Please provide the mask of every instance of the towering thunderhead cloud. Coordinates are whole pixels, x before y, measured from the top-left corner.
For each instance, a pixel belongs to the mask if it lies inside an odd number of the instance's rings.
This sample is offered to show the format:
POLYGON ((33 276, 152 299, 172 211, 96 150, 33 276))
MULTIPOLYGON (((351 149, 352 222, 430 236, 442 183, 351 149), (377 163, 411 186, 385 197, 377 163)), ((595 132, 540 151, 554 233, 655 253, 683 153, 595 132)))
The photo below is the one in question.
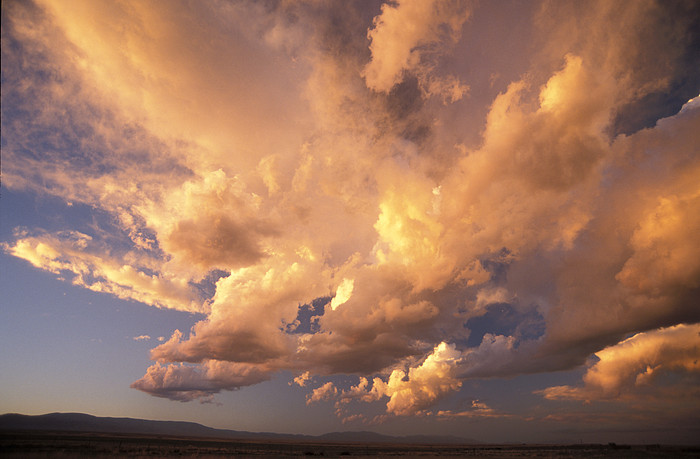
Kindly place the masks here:
POLYGON ((698 5, 694 2, 565 2, 519 5, 512 15, 498 3, 476 4, 454 0, 372 2, 122 2, 37 0, 3 5, 3 184, 10 189, 52 195, 71 205, 92 209, 91 223, 66 221, 62 230, 23 229, 3 250, 90 289, 155 306, 202 314, 190 331, 178 331, 151 351, 154 363, 132 387, 171 400, 210 400, 217 392, 259 383, 286 369, 310 390, 308 401, 334 400, 342 417, 363 402, 383 402, 389 415, 494 416, 498 413, 476 399, 464 413, 433 408, 471 379, 580 368, 590 358, 583 386, 552 386, 538 392, 548 400, 677 398, 698 379, 700 292, 700 105, 698 96, 698 5), (657 374, 681 379, 677 386, 657 374), (500 42, 489 39, 507 29, 500 42))

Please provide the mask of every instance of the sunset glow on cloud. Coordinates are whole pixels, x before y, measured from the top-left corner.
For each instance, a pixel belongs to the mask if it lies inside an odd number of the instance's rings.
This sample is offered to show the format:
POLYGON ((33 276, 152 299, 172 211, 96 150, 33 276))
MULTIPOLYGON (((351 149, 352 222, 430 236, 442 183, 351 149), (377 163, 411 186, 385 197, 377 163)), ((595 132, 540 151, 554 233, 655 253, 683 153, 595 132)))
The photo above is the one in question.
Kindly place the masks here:
POLYGON ((170 329, 164 340, 160 329, 136 328, 126 340, 150 346, 150 361, 131 385, 138 397, 217 403, 223 394, 283 377, 310 413, 327 407, 330 417, 362 429, 412 417, 443 424, 477 419, 542 424, 580 409, 582 420, 602 413, 629 429, 649 429, 654 419, 673 425, 687 423, 679 438, 697 428, 700 374, 700 62, 700 11, 697 2, 609 1, 519 3, 516 12, 504 3, 446 0, 254 2, 256 1, 3 1, 2 83, 2 187, 14 193, 60 202, 62 218, 24 220, 7 217, 2 252, 79 287, 149 307, 192 313, 192 328, 170 329), (570 371, 570 379, 540 379, 527 393, 529 408, 476 394, 478 381, 500 381, 570 371))

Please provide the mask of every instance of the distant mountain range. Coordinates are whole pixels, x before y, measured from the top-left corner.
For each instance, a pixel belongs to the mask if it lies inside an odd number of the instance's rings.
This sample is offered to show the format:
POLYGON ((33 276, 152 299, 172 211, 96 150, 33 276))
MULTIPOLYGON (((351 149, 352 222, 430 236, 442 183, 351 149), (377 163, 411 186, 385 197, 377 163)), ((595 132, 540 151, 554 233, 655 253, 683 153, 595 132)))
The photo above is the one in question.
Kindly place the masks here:
POLYGON ((0 415, 0 431, 25 431, 29 430, 71 432, 87 432, 121 434, 158 435, 181 437, 200 437, 226 439, 314 442, 352 443, 432 444, 437 445, 474 444, 481 443, 471 439, 449 436, 414 435, 410 436, 391 436, 365 431, 335 432, 317 436, 241 431, 211 428, 197 423, 178 421, 161 421, 127 418, 98 417, 80 413, 53 413, 41 415, 26 415, 10 413, 0 415))

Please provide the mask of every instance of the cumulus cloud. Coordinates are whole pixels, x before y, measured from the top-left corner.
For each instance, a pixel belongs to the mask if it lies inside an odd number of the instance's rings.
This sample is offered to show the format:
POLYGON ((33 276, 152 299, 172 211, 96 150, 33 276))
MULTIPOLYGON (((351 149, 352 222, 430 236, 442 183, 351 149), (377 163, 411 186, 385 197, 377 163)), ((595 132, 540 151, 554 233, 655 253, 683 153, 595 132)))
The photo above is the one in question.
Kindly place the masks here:
POLYGON ((292 382, 289 383, 290 385, 295 384, 300 385, 298 386, 302 387, 306 386, 310 379, 311 379, 310 372, 307 371, 294 378, 292 382))
POLYGON ((265 255, 260 243, 263 238, 278 233, 274 225, 258 217, 259 207, 254 195, 246 191, 243 185, 235 177, 230 178, 220 169, 204 175, 198 181, 189 181, 166 197, 164 204, 157 208, 148 210, 150 224, 157 226, 162 248, 173 256, 172 263, 182 260, 182 264, 193 263, 200 266, 202 270, 236 268, 253 264, 265 255))
POLYGON ((256 384, 269 379, 269 373, 260 367, 223 361, 209 360, 200 365, 194 366, 181 363, 177 364, 165 364, 157 363, 149 367, 143 377, 132 383, 131 387, 155 396, 184 402, 195 400, 203 402, 211 402, 214 395, 222 390, 234 390, 246 386, 256 384))
POLYGON ((430 72, 431 63, 426 62, 426 57, 439 52, 441 42, 455 42, 459 37, 462 26, 469 16, 469 12, 464 2, 449 0, 434 0, 424 1, 402 0, 394 4, 388 3, 382 4, 382 13, 374 18, 374 26, 368 33, 372 58, 363 71, 367 86, 375 91, 388 92, 396 85, 402 82, 408 72, 418 76, 423 91, 430 95, 438 95, 453 102, 462 98, 468 88, 454 76, 439 77, 430 72))
POLYGON ((329 400, 336 396, 338 392, 336 387, 334 386, 332 382, 328 382, 323 385, 313 390, 307 397, 307 405, 316 402, 329 400))
POLYGON ((692 245, 688 246, 686 242, 692 239, 700 230, 700 192, 692 191, 686 195, 674 195, 658 197, 658 205, 648 212, 633 233, 630 242, 634 252, 616 276, 621 283, 631 289, 653 295, 660 295, 664 290, 680 286, 696 289, 700 287, 700 249, 692 245))
POLYGON ((138 341, 143 341, 141 340, 147 341, 151 339, 152 338, 148 335, 140 335, 132 338, 133 340, 138 341))
POLYGON ((584 387, 554 386, 538 392, 547 399, 554 400, 564 399, 585 400, 618 399, 652 396, 660 397, 671 396, 692 399, 698 396, 697 385, 700 369, 700 324, 687 325, 681 324, 675 326, 637 334, 621 342, 595 353, 597 361, 590 365, 583 377, 584 387))
POLYGON ((436 346, 432 353, 418 366, 409 368, 407 372, 399 369, 393 370, 387 381, 375 377, 371 389, 368 388, 368 379, 362 378, 359 384, 342 393, 342 397, 347 400, 356 398, 366 402, 378 400, 385 397, 390 398, 386 405, 388 413, 401 416, 413 415, 421 412, 432 405, 439 399, 459 389, 462 383, 456 377, 456 366, 461 356, 454 346, 443 342, 436 346))
MULTIPOLYGON (((351 2, 284 2, 264 6, 248 1, 208 4, 77 1, 66 5, 40 0, 3 6, 3 186, 60 200, 76 212, 56 227, 18 231, 2 250, 84 287, 155 306, 206 314, 190 329, 159 338, 150 355, 156 363, 132 386, 153 395, 178 400, 209 400, 216 393, 258 383, 279 371, 289 371, 300 388, 318 376, 352 375, 361 381, 350 389, 329 382, 311 391, 307 401, 336 400, 339 404, 387 400, 386 413, 401 416, 426 412, 470 379, 577 368, 595 353, 601 361, 591 366, 584 387, 548 388, 543 394, 552 399, 609 397, 635 383, 663 381, 664 372, 695 373, 673 356, 693 354, 676 339, 699 321, 700 253, 692 242, 700 230, 700 168, 697 99, 667 113, 648 101, 667 91, 688 101, 698 90, 686 95, 694 30, 685 3, 674 9, 648 1, 625 6, 603 1, 582 9, 574 1, 527 5, 527 31, 515 30, 520 61, 497 62, 495 48, 475 32, 494 7, 449 0, 391 2, 361 11, 351 2), (470 78, 487 90, 464 103, 442 104, 464 98, 470 78), (499 305, 530 327, 514 326, 492 312, 499 305), (632 119, 641 110, 653 123, 632 119)), ((487 417, 499 414, 477 401, 469 410, 438 410, 438 417, 487 417)))

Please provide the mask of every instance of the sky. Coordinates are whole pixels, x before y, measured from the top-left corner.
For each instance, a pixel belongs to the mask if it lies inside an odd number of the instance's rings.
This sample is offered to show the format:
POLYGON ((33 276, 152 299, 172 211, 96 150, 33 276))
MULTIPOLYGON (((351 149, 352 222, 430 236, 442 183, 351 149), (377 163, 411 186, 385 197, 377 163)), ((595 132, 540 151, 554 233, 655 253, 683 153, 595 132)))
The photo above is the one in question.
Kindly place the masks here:
POLYGON ((478 1, 438 0, 358 1, 10 0, 2 2, 2 177, 0 201, 0 412, 39 414, 58 411, 194 422, 226 429, 313 434, 345 430, 368 430, 392 435, 447 434, 488 442, 575 442, 696 443, 700 422, 700 4, 695 1, 478 1))

